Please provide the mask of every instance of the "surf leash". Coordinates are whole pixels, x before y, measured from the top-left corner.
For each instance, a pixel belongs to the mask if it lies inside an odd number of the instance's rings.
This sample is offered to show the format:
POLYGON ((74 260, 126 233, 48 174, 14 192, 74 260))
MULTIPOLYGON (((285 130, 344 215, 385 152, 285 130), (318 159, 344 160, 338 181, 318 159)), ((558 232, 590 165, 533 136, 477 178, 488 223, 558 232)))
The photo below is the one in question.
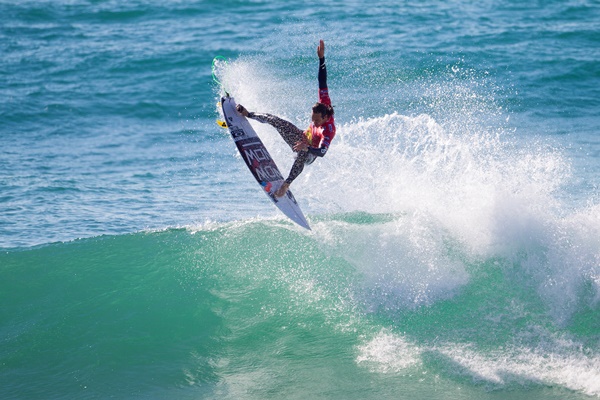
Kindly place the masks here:
POLYGON ((212 77, 214 82, 218 84, 225 93, 228 98, 229 96, 228 92, 226 89, 223 84, 219 79, 217 75, 220 69, 227 65, 227 61, 225 57, 219 55, 215 57, 214 56, 212 63, 212 77))
MULTIPOLYGON (((219 81, 218 75, 219 69, 221 69, 227 65, 227 60, 222 56, 215 56, 212 62, 212 78, 215 83, 217 83, 226 96, 229 97, 229 94, 220 80, 219 81)), ((227 128, 227 125, 225 121, 218 119, 217 118, 216 123, 222 128, 227 128)), ((221 108, 221 103, 220 102, 216 103, 218 108, 221 108)))

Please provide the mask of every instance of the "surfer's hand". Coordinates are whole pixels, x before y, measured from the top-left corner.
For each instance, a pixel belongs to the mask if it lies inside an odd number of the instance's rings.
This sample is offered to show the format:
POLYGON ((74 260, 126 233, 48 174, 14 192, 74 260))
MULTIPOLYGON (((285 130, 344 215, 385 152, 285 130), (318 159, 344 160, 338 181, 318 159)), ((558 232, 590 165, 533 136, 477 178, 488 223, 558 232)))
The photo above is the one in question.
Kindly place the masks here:
POLYGON ((239 103, 236 107, 237 112, 244 116, 244 117, 248 117, 248 111, 240 104, 239 103))
POLYGON ((294 145, 293 150, 296 152, 304 151, 307 150, 309 144, 305 137, 303 140, 300 140, 294 145))
POLYGON ((322 41, 321 39, 319 45, 317 49, 317 54, 319 58, 324 58, 325 47, 323 39, 322 41))
POLYGON ((286 182, 284 182, 281 186, 274 194, 277 197, 281 197, 285 195, 289 188, 290 184, 286 182))

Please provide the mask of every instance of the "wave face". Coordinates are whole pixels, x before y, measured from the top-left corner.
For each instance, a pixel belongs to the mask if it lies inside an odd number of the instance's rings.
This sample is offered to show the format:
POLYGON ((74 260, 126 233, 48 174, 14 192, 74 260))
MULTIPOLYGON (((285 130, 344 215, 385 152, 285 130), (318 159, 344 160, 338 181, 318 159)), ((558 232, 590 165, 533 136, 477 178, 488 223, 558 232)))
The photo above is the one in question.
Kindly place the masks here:
POLYGON ((579 398, 576 393, 599 396, 598 285, 590 270, 572 262, 594 259, 584 242, 591 237, 580 231, 581 239, 520 248, 511 255, 475 256, 442 224, 418 212, 401 214, 356 212, 312 219, 313 233, 307 235, 285 220, 261 220, 79 240, 1 254, 0 299, 2 306, 2 397, 51 398, 59 397, 210 398, 282 398, 332 397, 337 398, 392 397, 414 390, 416 398, 429 398, 444 391, 464 390, 474 398, 493 397, 496 390, 523 391, 534 398, 579 398))

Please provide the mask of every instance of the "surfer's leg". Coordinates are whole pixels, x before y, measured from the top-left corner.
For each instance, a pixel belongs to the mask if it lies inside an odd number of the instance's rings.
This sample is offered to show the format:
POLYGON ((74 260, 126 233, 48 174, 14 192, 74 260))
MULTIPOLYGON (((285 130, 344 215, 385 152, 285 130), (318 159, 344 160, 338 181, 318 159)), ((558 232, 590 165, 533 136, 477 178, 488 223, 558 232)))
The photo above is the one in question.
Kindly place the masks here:
POLYGON ((307 151, 302 151, 298 153, 297 152, 297 156, 291 169, 288 178, 284 181, 291 185, 293 180, 297 178, 303 170, 307 159, 309 154, 307 151))
POLYGON ((262 123, 267 123, 274 127, 279 133, 286 142, 291 148, 300 140, 302 140, 304 135, 303 131, 298 128, 290 122, 282 119, 276 116, 266 113, 262 114, 258 113, 249 113, 249 117, 258 121, 262 123))

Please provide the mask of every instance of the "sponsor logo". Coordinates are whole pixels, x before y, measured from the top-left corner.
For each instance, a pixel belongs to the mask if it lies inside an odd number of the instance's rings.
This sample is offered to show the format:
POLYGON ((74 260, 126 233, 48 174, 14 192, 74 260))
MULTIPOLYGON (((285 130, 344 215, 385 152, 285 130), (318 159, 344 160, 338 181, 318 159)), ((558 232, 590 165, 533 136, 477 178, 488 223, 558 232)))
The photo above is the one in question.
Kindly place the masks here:
POLYGON ((308 141, 311 142, 312 142, 313 135, 312 130, 312 125, 305 131, 305 135, 308 141))
POLYGON ((261 184, 266 192, 270 192, 272 188, 272 186, 271 182, 264 182, 264 180, 261 184))
POLYGON ((230 131, 233 138, 235 139, 246 135, 244 131, 244 130, 241 129, 237 127, 230 127, 230 131))
POLYGON ((256 174, 258 181, 274 181, 283 178, 276 168, 269 154, 264 147, 257 146, 252 148, 247 147, 243 149, 247 165, 251 166, 256 174))
POLYGON ((264 165, 254 169, 258 178, 258 179, 262 180, 275 181, 273 180, 283 179, 283 178, 276 168, 270 165, 264 165))
POLYGON ((266 149, 260 147, 257 147, 253 148, 245 148, 244 151, 248 164, 252 164, 252 160, 256 160, 260 162, 263 161, 270 161, 272 160, 266 149))

